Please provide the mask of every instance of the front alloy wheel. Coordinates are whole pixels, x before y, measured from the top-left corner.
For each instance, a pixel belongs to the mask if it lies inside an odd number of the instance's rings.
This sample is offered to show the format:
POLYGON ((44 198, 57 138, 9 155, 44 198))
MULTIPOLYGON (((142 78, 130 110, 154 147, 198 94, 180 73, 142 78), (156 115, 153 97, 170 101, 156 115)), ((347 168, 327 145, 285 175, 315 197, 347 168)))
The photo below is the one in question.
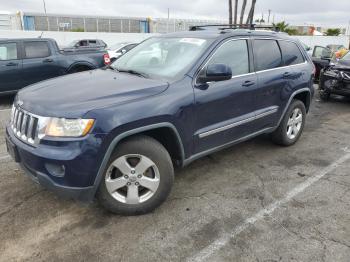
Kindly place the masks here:
POLYGON ((103 178, 101 182, 97 193, 97 197, 100 203, 108 210, 114 213, 124 215, 138 215, 147 213, 152 211, 165 201, 171 190, 174 178, 174 173, 172 161, 168 152, 157 140, 147 136, 137 136, 125 141, 118 145, 111 157, 103 178))
POLYGON ((154 162, 147 157, 142 155, 125 155, 120 157, 111 164, 107 171, 107 174, 105 178, 106 188, 113 198, 122 203, 131 204, 137 204, 142 203, 150 199, 155 193, 159 187, 160 179, 159 171, 154 162))

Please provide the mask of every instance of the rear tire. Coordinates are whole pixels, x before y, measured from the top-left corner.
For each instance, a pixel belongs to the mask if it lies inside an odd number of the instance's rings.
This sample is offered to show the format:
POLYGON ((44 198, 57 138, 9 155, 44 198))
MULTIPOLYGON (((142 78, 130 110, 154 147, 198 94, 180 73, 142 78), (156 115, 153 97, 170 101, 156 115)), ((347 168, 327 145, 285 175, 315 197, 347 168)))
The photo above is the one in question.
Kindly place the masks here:
POLYGON ((283 118, 281 122, 279 127, 272 133, 271 137, 273 142, 279 145, 286 146, 290 146, 296 143, 299 139, 303 131, 305 124, 306 114, 306 110, 305 106, 303 102, 299 100, 293 100, 283 118))
POLYGON ((97 198, 103 207, 113 213, 123 215, 139 215, 151 212, 165 201, 171 190, 174 179, 174 170, 171 158, 167 150, 156 140, 150 137, 144 136, 138 136, 125 141, 120 144, 112 155, 102 178, 97 194, 97 198))
POLYGON ((327 91, 323 90, 319 90, 320 99, 323 101, 325 101, 325 102, 330 100, 330 98, 331 94, 327 91))
POLYGON ((71 74, 81 72, 87 71, 91 70, 91 68, 86 66, 77 66, 73 67, 72 69, 70 69, 68 73, 71 74))

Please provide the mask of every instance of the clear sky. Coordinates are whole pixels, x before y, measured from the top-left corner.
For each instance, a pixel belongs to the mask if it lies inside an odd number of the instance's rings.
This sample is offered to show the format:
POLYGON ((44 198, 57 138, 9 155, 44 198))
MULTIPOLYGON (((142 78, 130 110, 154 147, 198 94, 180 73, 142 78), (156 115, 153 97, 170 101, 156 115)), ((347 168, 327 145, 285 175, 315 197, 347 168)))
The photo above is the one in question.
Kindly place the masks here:
MULTIPOLYGON (((174 1, 166 0, 66 0, 46 0, 47 13, 77 14, 92 15, 103 15, 151 17, 167 17, 167 9, 170 8, 170 16, 180 18, 228 19, 228 0, 178 0, 174 1)), ((284 20, 288 23, 295 25, 311 24, 325 26, 338 26, 347 27, 350 20, 350 0, 257 0, 256 13, 257 18, 263 13, 266 21, 269 8, 275 16, 275 21, 278 22, 284 20)), ((26 11, 43 12, 43 0, 0 0, 0 11, 26 11)), ((249 9, 251 0, 248 0, 247 10, 249 9)), ((240 6, 242 0, 239 0, 239 8, 240 6)))

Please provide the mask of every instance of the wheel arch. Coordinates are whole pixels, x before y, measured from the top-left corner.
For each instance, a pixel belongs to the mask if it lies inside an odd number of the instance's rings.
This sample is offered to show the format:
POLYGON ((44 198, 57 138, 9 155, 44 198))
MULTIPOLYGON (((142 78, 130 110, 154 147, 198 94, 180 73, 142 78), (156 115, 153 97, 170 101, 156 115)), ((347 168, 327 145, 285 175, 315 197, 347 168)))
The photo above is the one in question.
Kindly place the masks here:
POLYGON ((95 196, 97 190, 111 155, 117 147, 121 142, 134 136, 141 135, 147 135, 155 139, 163 145, 168 151, 173 159, 174 154, 179 154, 180 159, 178 164, 181 165, 183 164, 185 158, 185 154, 183 144, 180 136, 176 128, 173 124, 167 122, 163 122, 142 127, 127 131, 120 134, 113 138, 113 139, 109 145, 107 150, 104 156, 93 185, 94 189, 92 198, 95 196), (164 137, 168 139, 170 138, 175 138, 176 148, 169 149, 168 140, 162 140, 155 136, 159 133, 156 133, 165 130, 172 132, 168 133, 164 137))
POLYGON ((71 64, 67 70, 67 72, 69 72, 75 68, 81 67, 85 67, 90 69, 88 70, 96 69, 96 66, 88 62, 76 62, 72 64, 72 66, 71 64))
POLYGON ((302 101, 305 105, 306 110, 308 113, 311 103, 312 95, 310 89, 308 88, 303 88, 298 90, 297 90, 291 94, 291 95, 288 101, 280 118, 276 127, 278 127, 281 123, 293 99, 297 99, 302 101))

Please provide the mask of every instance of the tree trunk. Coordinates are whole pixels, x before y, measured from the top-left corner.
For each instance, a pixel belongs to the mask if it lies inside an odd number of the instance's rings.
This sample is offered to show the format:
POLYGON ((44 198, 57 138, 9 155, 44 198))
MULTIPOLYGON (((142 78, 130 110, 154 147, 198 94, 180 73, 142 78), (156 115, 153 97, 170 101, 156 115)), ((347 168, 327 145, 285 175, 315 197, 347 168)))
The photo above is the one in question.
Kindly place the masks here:
POLYGON ((237 23, 238 8, 238 0, 235 0, 235 6, 234 21, 235 26, 237 23))
POLYGON ((240 22, 239 22, 241 26, 243 24, 243 20, 246 6, 247 2, 247 0, 243 0, 241 12, 240 17, 240 22))
POLYGON ((254 15, 256 0, 252 0, 252 5, 247 19, 246 24, 253 24, 254 15))
POLYGON ((232 24, 232 0, 229 0, 229 24, 232 24))

